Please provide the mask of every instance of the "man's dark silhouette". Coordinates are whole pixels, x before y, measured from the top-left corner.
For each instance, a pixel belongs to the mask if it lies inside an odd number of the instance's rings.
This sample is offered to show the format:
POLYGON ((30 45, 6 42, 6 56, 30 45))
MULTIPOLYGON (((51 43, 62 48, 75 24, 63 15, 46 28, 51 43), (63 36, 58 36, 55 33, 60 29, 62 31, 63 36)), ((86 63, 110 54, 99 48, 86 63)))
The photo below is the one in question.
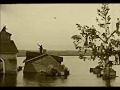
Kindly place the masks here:
POLYGON ((42 55, 43 48, 41 44, 39 50, 40 48, 40 55, 42 55))
POLYGON ((42 45, 36 44, 39 46, 39 51, 41 56, 43 53, 43 49, 42 45))

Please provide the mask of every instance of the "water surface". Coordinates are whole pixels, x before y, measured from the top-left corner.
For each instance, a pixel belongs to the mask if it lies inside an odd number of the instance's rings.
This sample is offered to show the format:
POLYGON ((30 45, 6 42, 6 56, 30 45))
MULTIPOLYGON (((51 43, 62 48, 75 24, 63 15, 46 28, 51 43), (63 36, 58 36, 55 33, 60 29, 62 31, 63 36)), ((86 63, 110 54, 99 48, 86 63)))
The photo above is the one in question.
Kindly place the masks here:
MULTIPOLYGON (((116 79, 114 79, 110 81, 105 81, 101 79, 103 78, 96 78, 98 77, 94 74, 89 72, 89 68, 94 67, 96 66, 98 61, 97 60, 95 61, 90 61, 88 60, 84 62, 83 60, 80 60, 78 56, 63 56, 64 61, 61 63, 68 67, 70 71, 70 75, 67 77, 62 76, 60 77, 49 77, 41 76, 38 74, 31 74, 33 73, 27 74, 23 74, 23 71, 18 72, 18 74, 16 75, 6 75, 0 76, 0 86, 25 86, 23 87, 28 86, 26 87, 31 86, 33 87, 38 86, 44 86, 42 87, 50 86, 55 87, 60 86, 64 87, 63 86, 71 87, 75 86, 74 87, 78 86, 76 87, 85 86, 120 86, 120 65, 118 65, 113 67, 116 71, 117 69, 117 75, 116 79)), ((22 63, 25 58, 26 57, 18 57, 17 60, 17 66, 24 66, 24 63, 22 63)))

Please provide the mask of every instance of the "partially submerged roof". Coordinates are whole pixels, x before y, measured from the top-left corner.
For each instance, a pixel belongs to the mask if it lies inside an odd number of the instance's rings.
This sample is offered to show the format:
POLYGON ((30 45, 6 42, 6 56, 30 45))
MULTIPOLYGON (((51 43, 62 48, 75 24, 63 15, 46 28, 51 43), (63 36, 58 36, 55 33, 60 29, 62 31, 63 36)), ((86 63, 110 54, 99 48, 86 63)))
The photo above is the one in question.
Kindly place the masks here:
POLYGON ((39 52, 31 51, 26 51, 26 60, 27 60, 31 59, 40 55, 40 53, 39 52))
POLYGON ((49 56, 52 56, 56 61, 60 63, 63 62, 63 57, 61 57, 49 54, 51 55, 49 56))
POLYGON ((37 60, 43 58, 47 56, 49 56, 56 60, 57 62, 61 63, 63 61, 63 57, 56 56, 52 55, 45 53, 47 54, 44 54, 34 57, 30 59, 25 59, 23 62, 23 63, 26 62, 24 63, 37 60))

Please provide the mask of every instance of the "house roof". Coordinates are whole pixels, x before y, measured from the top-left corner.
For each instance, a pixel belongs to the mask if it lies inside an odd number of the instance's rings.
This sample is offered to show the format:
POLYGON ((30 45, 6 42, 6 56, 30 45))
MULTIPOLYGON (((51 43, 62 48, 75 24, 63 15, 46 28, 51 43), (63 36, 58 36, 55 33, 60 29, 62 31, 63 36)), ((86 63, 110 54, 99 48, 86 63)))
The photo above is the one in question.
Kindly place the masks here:
POLYGON ((23 63, 26 62, 24 63, 28 62, 40 59, 46 56, 49 56, 56 60, 56 61, 61 62, 63 61, 63 57, 56 56, 52 55, 45 53, 47 54, 43 54, 32 58, 28 60, 29 59, 25 59, 23 62, 23 63))
POLYGON ((25 59, 23 62, 23 63, 26 62, 24 63, 36 60, 42 58, 46 56, 48 56, 48 54, 44 54, 37 56, 30 59, 25 59))
POLYGON ((63 62, 63 57, 56 56, 54 55, 49 55, 51 56, 57 61, 60 63, 63 62))
POLYGON ((3 33, 5 33, 9 35, 10 37, 12 34, 3 29, 0 31, 0 35, 3 33))
POLYGON ((35 57, 39 56, 41 54, 39 52, 31 51, 26 51, 26 60, 28 60, 35 57))
POLYGON ((18 53, 18 50, 13 40, 11 40, 10 43, 0 43, 0 52, 1 54, 6 53, 18 53))

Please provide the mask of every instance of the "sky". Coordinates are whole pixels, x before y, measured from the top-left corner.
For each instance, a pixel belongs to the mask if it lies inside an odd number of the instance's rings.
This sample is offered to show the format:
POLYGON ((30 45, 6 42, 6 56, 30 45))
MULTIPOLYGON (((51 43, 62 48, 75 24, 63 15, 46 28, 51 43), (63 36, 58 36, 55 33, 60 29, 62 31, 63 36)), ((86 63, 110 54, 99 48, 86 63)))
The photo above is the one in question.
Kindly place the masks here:
MULTIPOLYGON (((7 32, 11 33, 12 35, 11 37, 14 41, 16 45, 19 50, 38 50, 39 46, 38 48, 37 43, 44 46, 43 47, 43 48, 49 50, 75 50, 74 43, 73 45, 73 40, 70 38, 74 35, 79 34, 79 30, 78 32, 77 27, 75 24, 78 23, 82 25, 87 25, 91 26, 96 24, 95 18, 98 16, 97 13, 97 9, 101 7, 101 4, 1 4, 0 7, 0 16, 1 20, 0 27, 0 31, 5 24, 7 28, 7 32)), ((120 18, 120 4, 112 4, 111 6, 110 4, 111 11, 112 12, 110 12, 114 19, 112 20, 113 24, 113 27, 111 28, 115 28, 114 25, 117 16, 118 17, 120 18)))

